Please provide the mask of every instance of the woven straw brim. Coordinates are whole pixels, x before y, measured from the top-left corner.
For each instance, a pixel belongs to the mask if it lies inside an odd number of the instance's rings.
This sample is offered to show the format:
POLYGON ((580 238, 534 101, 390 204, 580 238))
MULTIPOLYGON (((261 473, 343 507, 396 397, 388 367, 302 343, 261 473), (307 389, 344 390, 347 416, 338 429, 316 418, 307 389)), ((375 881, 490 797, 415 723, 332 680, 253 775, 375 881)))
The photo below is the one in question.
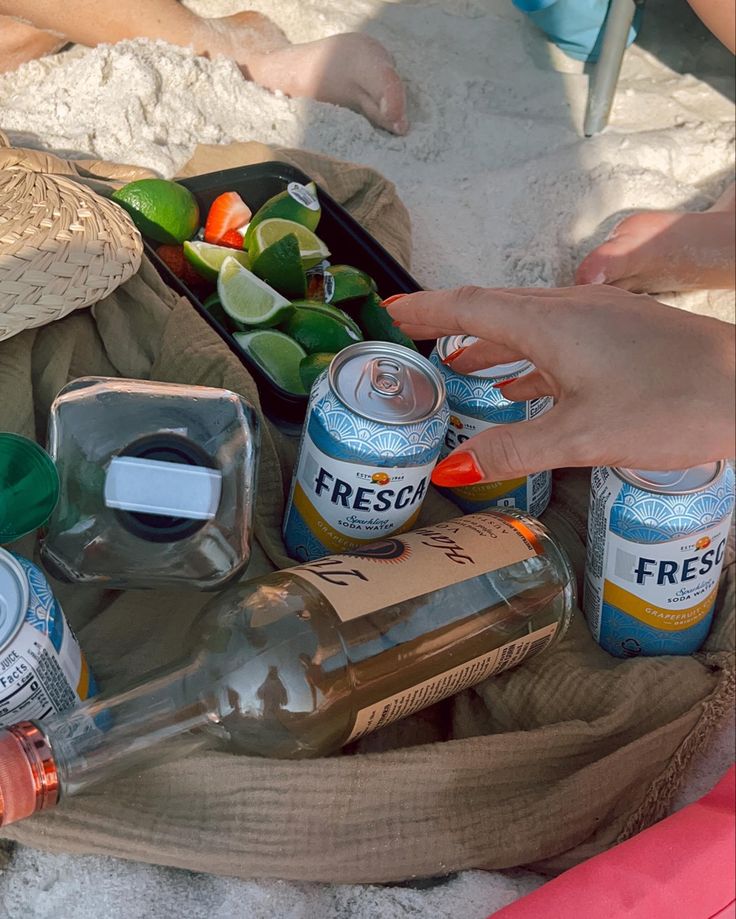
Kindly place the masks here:
POLYGON ((49 160, 41 154, 34 164, 34 151, 0 150, 0 341, 26 329, 39 326, 61 318, 74 310, 88 306, 107 296, 139 269, 142 251, 141 237, 127 213, 113 202, 98 195, 71 177, 34 171, 34 166, 49 160))

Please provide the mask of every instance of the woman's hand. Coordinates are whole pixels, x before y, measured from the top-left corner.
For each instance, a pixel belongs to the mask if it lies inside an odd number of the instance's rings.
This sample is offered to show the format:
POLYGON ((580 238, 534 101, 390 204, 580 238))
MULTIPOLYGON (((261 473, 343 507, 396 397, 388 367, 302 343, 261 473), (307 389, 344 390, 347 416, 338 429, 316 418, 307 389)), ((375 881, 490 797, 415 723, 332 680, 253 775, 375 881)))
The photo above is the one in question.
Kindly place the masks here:
POLYGON ((413 339, 429 339, 461 332, 481 339, 449 360, 452 370, 465 373, 521 358, 531 359, 537 370, 503 386, 503 395, 518 402, 542 395, 554 395, 555 407, 535 420, 493 428, 467 441, 434 469, 434 484, 453 486, 514 478, 545 469, 568 466, 608 465, 658 470, 683 468, 734 455, 735 326, 667 306, 649 297, 606 286, 587 286, 559 289, 487 289, 470 287, 397 296, 383 302, 397 325, 413 339))

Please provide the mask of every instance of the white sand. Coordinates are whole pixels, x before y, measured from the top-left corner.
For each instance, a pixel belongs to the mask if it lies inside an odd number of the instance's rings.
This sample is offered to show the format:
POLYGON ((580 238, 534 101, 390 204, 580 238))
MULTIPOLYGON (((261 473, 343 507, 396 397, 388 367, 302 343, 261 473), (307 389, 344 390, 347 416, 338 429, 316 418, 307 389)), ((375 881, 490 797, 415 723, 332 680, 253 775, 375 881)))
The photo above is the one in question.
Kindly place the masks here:
MULTIPOLYGON (((609 130, 591 141, 580 136, 588 79, 582 67, 550 47, 506 0, 422 0, 382 3, 375 0, 256 0, 250 6, 270 14, 295 42, 353 29, 365 30, 388 45, 408 83, 412 132, 403 140, 375 131, 361 116, 326 105, 277 97, 244 82, 231 62, 197 60, 181 49, 139 42, 91 51, 76 49, 0 78, 0 125, 17 143, 147 165, 169 176, 187 159, 197 141, 213 143, 238 139, 305 147, 374 166, 395 182, 414 222, 414 274, 425 286, 567 284, 579 259, 627 212, 639 208, 704 208, 717 196, 732 175, 734 135, 730 57, 704 32, 682 0, 648 0, 642 45, 628 52, 609 130)), ((101 858, 60 858, 20 849, 0 879, 0 909, 7 919, 75 916, 84 919, 163 916, 282 917, 483 917, 540 882, 533 875, 468 872, 433 889, 338 887, 236 881, 101 858)), ((724 732, 715 748, 699 763, 682 800, 706 791, 724 771, 733 752, 733 734, 724 732)), ((733 317, 733 298, 726 294, 698 294, 669 298, 681 305, 733 317)), ((243 6, 244 0, 189 0, 197 11, 222 16, 243 6)))

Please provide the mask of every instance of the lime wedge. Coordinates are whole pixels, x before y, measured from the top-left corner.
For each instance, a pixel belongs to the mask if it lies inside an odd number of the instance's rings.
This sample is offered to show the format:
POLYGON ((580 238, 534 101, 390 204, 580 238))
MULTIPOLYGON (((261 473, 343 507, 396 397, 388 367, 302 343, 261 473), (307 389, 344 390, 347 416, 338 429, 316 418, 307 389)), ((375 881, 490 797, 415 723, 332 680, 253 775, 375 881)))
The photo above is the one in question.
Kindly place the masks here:
POLYGON ((235 333, 233 337, 249 356, 278 386, 293 394, 304 395, 307 391, 301 379, 299 370, 301 362, 306 356, 304 349, 295 341, 284 333, 269 329, 264 329, 246 333, 235 333))
POLYGON ((288 183, 287 189, 267 200, 253 215, 245 234, 244 247, 249 250, 254 231, 261 222, 274 218, 281 218, 296 222, 313 231, 315 230, 319 222, 321 214, 321 207, 318 200, 316 187, 313 182, 303 185, 297 182, 288 183))
POLYGON ((324 298, 326 302, 337 304, 342 302, 364 298, 376 290, 376 284, 370 276, 361 270, 349 265, 332 265, 324 270, 324 298))
POLYGON ((186 241, 183 246, 184 254, 187 260, 203 278, 216 282, 220 266, 229 255, 234 258, 245 268, 250 267, 247 251, 239 251, 229 247, 215 245, 200 241, 186 241))
POLYGON ((355 335, 355 340, 362 340, 363 336, 361 329, 354 319, 341 309, 331 304, 310 300, 295 300, 291 302, 295 309, 300 310, 302 309, 309 310, 329 316, 340 322, 351 332, 355 335))
POLYGON ((218 276, 217 291, 224 311, 233 319, 249 326, 262 327, 272 326, 284 320, 293 312, 293 308, 288 300, 242 265, 234 257, 229 257, 224 260, 218 276))
POLYGON ((247 328, 243 323, 235 320, 226 314, 220 301, 218 293, 214 292, 205 299, 202 304, 205 310, 219 323, 230 332, 239 331, 245 331, 247 328))
POLYGON ((293 221, 280 218, 272 218, 259 223, 254 230, 247 247, 252 263, 270 246, 289 234, 295 235, 297 239, 303 268, 307 269, 317 264, 330 255, 328 248, 311 230, 293 221))
POLYGON ((380 299, 376 293, 371 293, 360 306, 357 314, 360 325, 365 335, 368 340, 385 341, 396 343, 416 351, 418 346, 398 328, 394 326, 390 315, 386 309, 382 307, 380 299))
POLYGON ((316 352, 308 355, 302 359, 299 369, 301 380, 306 390, 309 392, 316 379, 322 372, 328 368, 335 354, 334 353, 316 352))
POLYGON ((292 233, 288 233, 262 251, 252 262, 252 272, 275 288, 279 293, 290 298, 304 297, 306 290, 306 280, 301 261, 299 245, 296 235, 292 233))

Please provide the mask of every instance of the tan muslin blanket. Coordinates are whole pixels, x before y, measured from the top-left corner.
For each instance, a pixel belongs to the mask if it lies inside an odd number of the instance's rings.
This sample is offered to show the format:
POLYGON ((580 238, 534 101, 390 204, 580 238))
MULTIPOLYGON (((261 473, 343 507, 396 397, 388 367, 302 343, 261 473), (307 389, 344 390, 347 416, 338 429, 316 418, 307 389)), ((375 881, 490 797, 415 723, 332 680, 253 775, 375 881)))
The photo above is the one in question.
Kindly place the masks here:
MULTIPOLYGON (((554 651, 364 739, 357 755, 340 755, 316 761, 275 761, 209 751, 106 783, 6 831, 7 838, 50 851, 106 854, 221 874, 339 882, 382 882, 476 867, 495 868, 532 864, 544 871, 560 871, 662 818, 693 754, 703 747, 722 714, 732 705, 734 684, 734 564, 724 576, 716 624, 702 654, 686 658, 613 659, 595 645, 579 612, 566 638, 554 651)), ((91 309, 0 343, 0 428, 45 440, 48 408, 59 388, 77 376, 97 374, 226 387, 259 404, 257 389, 245 369, 189 305, 166 288, 145 258, 139 274, 91 309)), ((55 584, 55 589, 103 687, 119 685, 179 654, 188 622, 209 596, 187 591, 107 593, 84 587, 55 584)), ((189 175, 270 158, 283 158, 312 175, 405 265, 410 254, 410 221, 392 186, 373 171, 310 154, 245 145, 201 148, 184 172, 189 175)), ((279 536, 294 446, 265 424, 251 576, 289 564, 279 536)), ((562 540, 580 574, 583 563, 588 470, 558 472, 554 500, 543 520, 562 540)), ((425 522, 454 515, 454 508, 433 494, 424 513, 425 522)), ((29 556, 35 551, 29 536, 13 547, 29 556)))

